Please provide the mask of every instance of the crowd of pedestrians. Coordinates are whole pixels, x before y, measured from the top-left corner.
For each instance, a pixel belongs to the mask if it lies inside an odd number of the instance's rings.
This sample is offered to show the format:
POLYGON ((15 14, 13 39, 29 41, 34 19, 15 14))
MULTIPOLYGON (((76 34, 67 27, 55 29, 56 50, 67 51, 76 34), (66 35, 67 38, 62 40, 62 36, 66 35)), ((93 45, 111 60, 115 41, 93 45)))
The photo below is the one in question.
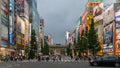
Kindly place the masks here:
POLYGON ((5 61, 3 62, 12 61, 19 61, 26 60, 26 57, 21 55, 17 56, 12 56, 8 55, 6 56, 2 56, 0 57, 0 61, 5 61))

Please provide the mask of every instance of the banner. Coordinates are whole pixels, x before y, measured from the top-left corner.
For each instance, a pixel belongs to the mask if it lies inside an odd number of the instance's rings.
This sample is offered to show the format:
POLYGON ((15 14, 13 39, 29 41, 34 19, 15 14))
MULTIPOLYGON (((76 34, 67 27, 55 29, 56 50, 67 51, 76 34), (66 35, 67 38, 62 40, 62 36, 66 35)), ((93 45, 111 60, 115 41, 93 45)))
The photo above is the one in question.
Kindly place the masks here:
POLYGON ((104 41, 103 40, 104 44, 107 44, 107 47, 113 47, 113 23, 109 25, 104 28, 104 33, 103 35, 104 41))
POLYGON ((114 4, 111 5, 111 6, 106 9, 108 10, 105 10, 104 14, 103 12, 103 25, 106 26, 110 24, 110 21, 111 23, 114 19, 114 4))

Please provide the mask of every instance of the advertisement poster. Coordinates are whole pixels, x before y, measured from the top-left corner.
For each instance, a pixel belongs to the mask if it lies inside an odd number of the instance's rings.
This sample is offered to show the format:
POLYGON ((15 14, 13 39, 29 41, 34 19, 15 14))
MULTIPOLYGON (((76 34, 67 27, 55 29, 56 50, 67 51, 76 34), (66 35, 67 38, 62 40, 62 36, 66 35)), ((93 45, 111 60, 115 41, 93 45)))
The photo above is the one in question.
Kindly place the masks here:
POLYGON ((116 39, 115 46, 116 44, 115 49, 117 54, 120 53, 120 39, 118 39, 117 41, 116 39))
POLYGON ((96 28, 98 28, 97 35, 98 33, 98 39, 101 44, 103 41, 103 35, 102 37, 103 33, 102 29, 103 31, 103 27, 104 26, 100 25, 96 28))
POLYGON ((108 48, 111 47, 113 47, 113 23, 109 25, 104 28, 104 33, 103 35, 104 41, 103 40, 104 44, 106 44, 108 48))
POLYGON ((2 43, 2 45, 0 46, 7 47, 8 45, 8 27, 7 27, 3 25, 1 25, 2 29, 1 35, 2 39, 1 37, 2 43))
POLYGON ((115 20, 116 24, 115 22, 116 29, 119 28, 120 28, 120 4, 118 3, 116 3, 114 4, 115 8, 114 6, 115 14, 115 20))
POLYGON ((116 50, 116 54, 118 52, 120 52, 120 29, 116 29, 116 38, 115 43, 116 47, 115 45, 116 50))
POLYGON ((101 21, 95 22, 95 27, 98 37, 99 42, 102 43, 103 43, 103 27, 102 22, 103 24, 102 19, 101 21))
POLYGON ((116 37, 115 42, 115 46, 116 54, 119 54, 120 52, 120 3, 116 3, 114 4, 115 8, 114 6, 115 14, 115 24, 116 32, 115 39, 116 37))
POLYGON ((110 24, 110 21, 111 23, 114 19, 114 4, 111 5, 111 6, 106 9, 108 10, 105 10, 104 14, 103 12, 103 25, 106 26, 110 24))
POLYGON ((96 22, 103 19, 103 13, 102 15, 103 9, 103 3, 101 3, 101 4, 95 7, 94 10, 93 14, 94 16, 94 22, 96 22))

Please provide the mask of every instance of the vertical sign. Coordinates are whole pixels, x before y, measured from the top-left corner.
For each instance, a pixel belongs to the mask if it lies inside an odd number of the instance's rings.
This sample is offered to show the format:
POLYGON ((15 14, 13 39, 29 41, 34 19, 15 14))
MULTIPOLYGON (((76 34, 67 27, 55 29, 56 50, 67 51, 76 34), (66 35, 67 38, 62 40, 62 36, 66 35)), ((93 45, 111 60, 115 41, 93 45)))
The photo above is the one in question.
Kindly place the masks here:
POLYGON ((11 0, 9 0, 9 43, 12 44, 12 7, 13 1, 11 0))
POLYGON ((115 49, 116 55, 119 55, 120 53, 120 3, 115 3, 114 5, 115 17, 115 30, 116 28, 115 33, 115 49))

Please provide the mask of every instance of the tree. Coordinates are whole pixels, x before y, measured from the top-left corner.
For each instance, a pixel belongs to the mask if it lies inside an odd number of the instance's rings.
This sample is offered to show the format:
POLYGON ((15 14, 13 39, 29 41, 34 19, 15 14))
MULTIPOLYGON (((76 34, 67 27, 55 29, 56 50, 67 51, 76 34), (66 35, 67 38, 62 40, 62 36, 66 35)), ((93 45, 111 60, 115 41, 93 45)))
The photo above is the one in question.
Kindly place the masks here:
POLYGON ((82 53, 84 49, 83 48, 84 46, 82 44, 82 40, 79 33, 78 32, 78 37, 77 42, 75 48, 76 50, 79 54, 80 57, 82 55, 79 53, 82 53))
POLYGON ((47 42, 45 41, 43 49, 43 55, 49 55, 49 46, 47 42))
POLYGON ((44 46, 41 46, 41 53, 44 53, 44 46))
POLYGON ((67 56, 70 56, 71 55, 71 51, 72 51, 70 48, 70 43, 67 47, 66 53, 67 51, 67 56))
MULTIPOLYGON (((76 47, 77 43, 76 42, 76 38, 74 38, 74 46, 76 47)), ((76 51, 77 52, 76 48, 74 49, 74 53, 75 57, 77 55, 76 51)))
POLYGON ((94 56, 96 52, 97 53, 100 49, 100 46, 98 41, 98 37, 96 31, 94 27, 94 20, 92 19, 89 32, 88 33, 88 40, 89 46, 88 47, 91 51, 93 54, 94 56))
POLYGON ((32 30, 31 33, 32 31, 31 36, 31 43, 30 41, 31 45, 29 53, 29 56, 32 60, 35 56, 36 51, 37 53, 37 44, 35 31, 33 28, 32 30))

